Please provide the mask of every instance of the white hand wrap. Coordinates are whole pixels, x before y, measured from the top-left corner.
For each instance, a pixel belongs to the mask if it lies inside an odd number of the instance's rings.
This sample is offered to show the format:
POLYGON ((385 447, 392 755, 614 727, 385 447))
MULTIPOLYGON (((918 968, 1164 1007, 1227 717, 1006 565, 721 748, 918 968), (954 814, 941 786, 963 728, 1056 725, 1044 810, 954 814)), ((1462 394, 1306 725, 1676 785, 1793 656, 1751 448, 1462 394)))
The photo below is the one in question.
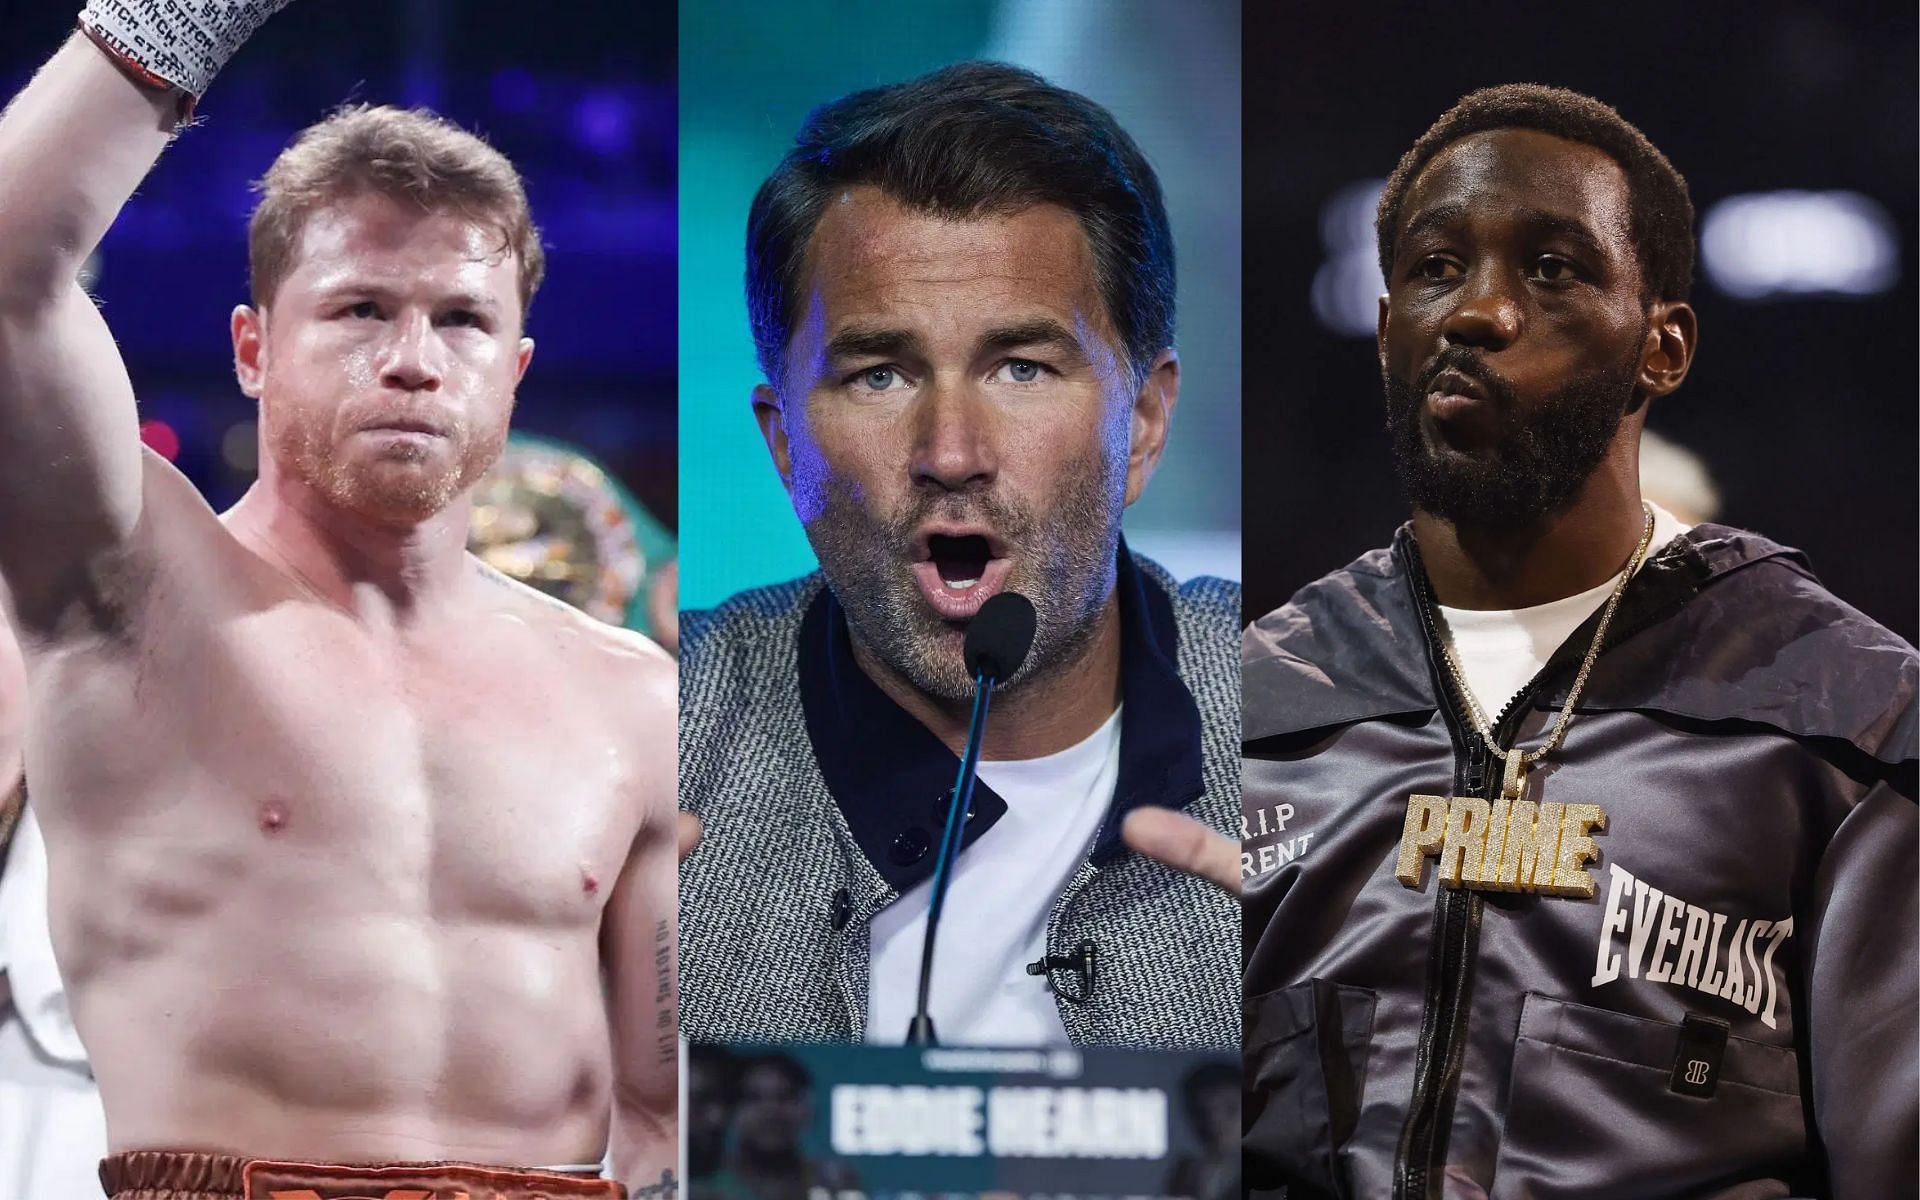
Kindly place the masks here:
POLYGON ((262 23, 291 0, 87 0, 80 17, 81 27, 104 48, 151 83, 177 88, 198 99, 220 68, 262 23))

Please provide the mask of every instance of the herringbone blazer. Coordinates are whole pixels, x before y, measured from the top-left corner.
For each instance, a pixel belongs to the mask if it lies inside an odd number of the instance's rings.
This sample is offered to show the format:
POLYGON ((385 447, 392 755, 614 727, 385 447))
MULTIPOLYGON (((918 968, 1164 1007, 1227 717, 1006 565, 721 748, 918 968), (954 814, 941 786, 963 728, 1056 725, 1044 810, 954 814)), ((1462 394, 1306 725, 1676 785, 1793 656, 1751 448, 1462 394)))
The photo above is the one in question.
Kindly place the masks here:
MULTIPOLYGON (((704 841, 680 868, 681 1032, 698 1042, 858 1041, 865 1038, 870 920, 898 897, 858 846, 822 777, 809 737, 798 682, 798 642, 803 616, 825 582, 818 572, 794 582, 740 593, 713 610, 682 614, 680 804, 702 818, 704 841)), ((1211 886, 1121 848, 1104 860, 1084 859, 1054 904, 1048 923, 1047 952, 1068 957, 1086 939, 1099 947, 1095 985, 1089 997, 1072 970, 1051 973, 1060 1018, 1074 1044, 1168 1048, 1237 1048, 1241 1042, 1239 903, 1211 886)), ((1230 837, 1239 838, 1240 587, 1212 577, 1177 584, 1161 567, 1135 555, 1143 586, 1161 591, 1174 613, 1176 671, 1196 702, 1202 725, 1202 793, 1185 811, 1230 837)))

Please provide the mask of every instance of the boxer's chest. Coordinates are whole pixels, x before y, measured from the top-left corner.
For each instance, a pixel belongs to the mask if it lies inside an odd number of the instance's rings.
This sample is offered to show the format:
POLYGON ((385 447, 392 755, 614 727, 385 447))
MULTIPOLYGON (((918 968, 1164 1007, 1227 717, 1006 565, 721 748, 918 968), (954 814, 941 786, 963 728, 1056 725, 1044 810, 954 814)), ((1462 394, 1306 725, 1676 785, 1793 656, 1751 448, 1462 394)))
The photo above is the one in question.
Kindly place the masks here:
POLYGON ((83 796, 119 792, 130 821, 158 817, 199 846, 223 847, 292 887, 313 888, 331 881, 381 897, 382 908, 416 908, 433 916, 526 923, 594 920, 624 863, 635 830, 630 794, 641 748, 622 743, 609 698, 586 672, 568 672, 564 654, 513 628, 476 629, 401 652, 376 644, 331 614, 289 607, 241 618, 154 648, 128 681, 124 742, 94 742, 90 754, 120 761, 104 769, 76 764, 74 774, 114 786, 65 788, 83 796))

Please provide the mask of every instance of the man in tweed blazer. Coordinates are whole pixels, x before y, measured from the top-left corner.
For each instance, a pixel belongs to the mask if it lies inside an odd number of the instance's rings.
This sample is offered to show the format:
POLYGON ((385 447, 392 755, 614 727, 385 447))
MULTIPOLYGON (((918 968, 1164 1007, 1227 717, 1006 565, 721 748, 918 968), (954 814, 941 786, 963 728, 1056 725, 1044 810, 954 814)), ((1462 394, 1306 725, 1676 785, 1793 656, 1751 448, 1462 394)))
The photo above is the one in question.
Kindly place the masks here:
POLYGON ((754 412, 822 570, 792 583, 750 591, 682 620, 681 803, 703 830, 681 873, 681 1029, 692 1041, 903 1040, 911 1011, 940 814, 967 728, 972 685, 960 655, 967 622, 990 594, 1018 589, 1036 604, 1037 632, 1026 662, 996 693, 934 970, 932 1015, 944 1043, 1226 1047, 1240 1044, 1237 868, 1210 863, 1238 825, 1239 587, 1213 578, 1180 583, 1124 546, 1119 526, 1159 461, 1178 393, 1172 243, 1157 181, 1140 151, 1103 108, 1017 68, 973 62, 844 98, 817 110, 755 200, 748 227, 748 295, 765 384, 754 390, 754 412))

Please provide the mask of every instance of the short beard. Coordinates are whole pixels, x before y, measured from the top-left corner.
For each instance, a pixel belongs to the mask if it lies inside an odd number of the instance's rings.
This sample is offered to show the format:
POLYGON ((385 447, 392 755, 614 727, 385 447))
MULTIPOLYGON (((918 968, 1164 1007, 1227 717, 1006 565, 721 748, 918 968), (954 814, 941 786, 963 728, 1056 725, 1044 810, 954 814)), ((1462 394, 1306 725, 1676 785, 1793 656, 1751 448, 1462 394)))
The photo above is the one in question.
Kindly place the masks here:
POLYGON ((1387 424, 1396 474, 1413 507, 1461 527, 1497 533, 1520 531, 1567 507, 1599 467, 1616 436, 1633 396, 1641 339, 1636 339, 1633 354, 1622 362, 1571 381, 1524 411, 1511 386, 1469 349, 1454 346, 1438 354, 1416 383, 1408 383, 1383 370, 1387 424), (1447 368, 1455 370, 1481 384, 1505 428, 1494 445, 1476 453, 1457 452, 1430 444, 1422 420, 1430 380, 1447 368))
POLYGON ((448 431, 458 454, 448 466, 429 472, 408 455, 360 464, 342 459, 322 429, 297 421, 270 424, 269 448, 280 468, 312 489, 328 505, 378 524, 396 527, 418 525, 443 512, 462 491, 476 483, 498 459, 507 441, 507 422, 477 433, 466 425, 448 431))
POLYGON ((839 481, 830 481, 819 515, 805 527, 810 543, 860 645, 919 691, 940 700, 963 703, 973 695, 974 681, 965 668, 955 628, 931 610, 908 568, 915 556, 915 530, 934 517, 989 525, 1023 561, 1009 575, 1005 589, 1024 593, 1036 608, 1036 633, 1024 665, 996 690, 1010 690, 1076 661, 1090 645, 1101 610, 1112 590, 1124 497, 1124 456, 1117 467, 1106 454, 1067 467, 1065 489, 1050 512, 1038 513, 1008 503, 991 492, 951 493, 917 492, 909 509, 890 522, 868 513, 839 481))

